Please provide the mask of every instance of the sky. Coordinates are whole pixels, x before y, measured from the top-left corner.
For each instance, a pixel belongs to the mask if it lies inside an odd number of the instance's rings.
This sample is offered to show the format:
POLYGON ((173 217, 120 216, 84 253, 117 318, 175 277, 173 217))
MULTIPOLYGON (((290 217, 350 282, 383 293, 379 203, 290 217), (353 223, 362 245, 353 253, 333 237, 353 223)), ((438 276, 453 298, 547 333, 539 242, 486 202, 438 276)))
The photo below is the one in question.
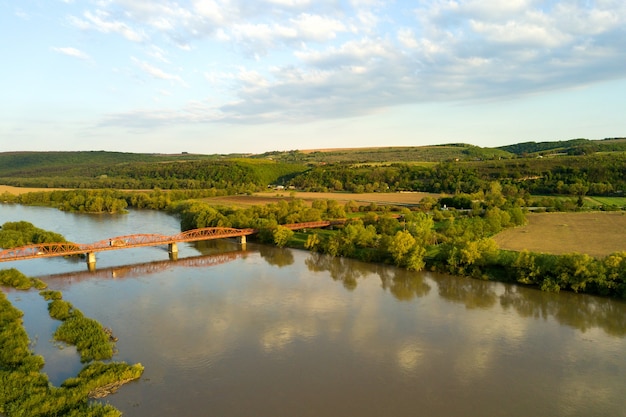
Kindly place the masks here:
POLYGON ((0 0, 0 152, 100 150, 147 153, 260 153, 268 151, 387 146, 416 146, 462 142, 487 148, 528 141, 549 141, 579 138, 597 139, 626 136, 626 1, 620 0, 423 0, 407 1, 347 0, 0 0))

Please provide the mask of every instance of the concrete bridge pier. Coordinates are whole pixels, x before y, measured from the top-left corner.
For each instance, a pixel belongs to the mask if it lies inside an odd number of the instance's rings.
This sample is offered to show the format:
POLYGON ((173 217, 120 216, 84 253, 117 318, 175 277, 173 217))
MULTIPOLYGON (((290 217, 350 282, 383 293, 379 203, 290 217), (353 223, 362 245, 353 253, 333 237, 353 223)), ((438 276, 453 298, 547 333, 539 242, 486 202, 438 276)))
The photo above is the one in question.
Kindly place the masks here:
POLYGON ((173 261, 179 260, 178 259, 178 251, 177 244, 174 242, 168 244, 168 249, 169 259, 173 261))
POLYGON ((86 254, 86 256, 88 269, 91 273, 92 272, 96 270, 96 257, 94 252, 90 252, 86 254))
POLYGON ((246 246, 246 235, 241 235, 243 236, 238 237, 238 242, 242 247, 244 250, 246 246))

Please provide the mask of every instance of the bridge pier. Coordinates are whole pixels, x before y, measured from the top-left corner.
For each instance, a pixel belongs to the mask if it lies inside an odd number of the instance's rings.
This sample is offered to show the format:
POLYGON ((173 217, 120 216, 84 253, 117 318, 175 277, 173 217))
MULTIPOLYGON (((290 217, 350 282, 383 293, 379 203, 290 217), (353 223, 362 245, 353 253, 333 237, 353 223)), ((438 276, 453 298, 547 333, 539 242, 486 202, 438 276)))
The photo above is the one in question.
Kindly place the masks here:
POLYGON ((90 252, 86 254, 86 256, 88 269, 91 273, 92 272, 96 270, 96 259, 95 252, 90 252))
POLYGON ((246 243, 246 235, 243 235, 238 238, 238 243, 242 245, 246 245, 247 241, 246 243))
POLYGON ((168 249, 169 259, 173 261, 179 260, 178 259, 178 251, 177 244, 174 242, 168 244, 168 249))

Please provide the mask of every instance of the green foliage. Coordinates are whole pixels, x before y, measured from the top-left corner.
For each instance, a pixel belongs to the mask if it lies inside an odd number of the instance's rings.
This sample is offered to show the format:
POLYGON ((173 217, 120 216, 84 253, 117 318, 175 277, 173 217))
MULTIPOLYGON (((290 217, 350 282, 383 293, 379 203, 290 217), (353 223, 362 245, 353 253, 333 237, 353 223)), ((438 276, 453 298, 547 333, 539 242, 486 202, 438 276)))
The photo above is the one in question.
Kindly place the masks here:
MULTIPOLYGON (((104 330, 101 324, 94 320, 86 317, 78 310, 73 309, 69 315, 57 329, 54 335, 55 339, 75 346, 81 357, 81 362, 88 362, 94 360, 110 359, 113 355, 113 345, 110 340, 109 336, 104 330)), ((60 301, 55 299, 51 304, 60 301)))
POLYGON ((293 236, 294 232, 286 227, 278 225, 273 231, 273 240, 277 247, 284 247, 293 236))
POLYGON ((569 154, 582 154, 596 152, 603 152, 626 151, 626 140, 623 138, 611 138, 600 141, 596 141, 585 139, 575 139, 564 141, 538 142, 527 142, 504 146, 496 148, 519 155, 530 154, 542 154, 559 152, 563 152, 569 154))
MULTIPOLYGON (((302 190, 317 191, 385 192, 407 190, 457 194, 471 194, 488 190, 495 180, 503 187, 512 186, 534 194, 599 195, 615 195, 626 190, 626 138, 600 141, 581 139, 563 142, 529 143, 491 149, 462 144, 404 148, 381 148, 302 153, 297 151, 277 152, 245 158, 226 158, 213 155, 148 155, 99 152, 33 153, 0 153, 0 182, 8 185, 84 189, 112 189, 219 190, 232 194, 259 191, 269 184, 292 185, 302 190), (543 153, 546 157, 538 158, 536 152, 543 153)), ((111 200, 98 196, 90 200, 78 195, 73 201, 64 201, 63 209, 90 212, 123 211, 122 198, 111 200)), ((53 205, 44 196, 16 197, 8 195, 2 201, 21 201, 25 204, 53 205)))
POLYGON ((618 252, 601 259, 593 258, 585 254, 576 253, 561 255, 551 255, 525 251, 519 252, 503 252, 491 262, 491 267, 500 268, 503 275, 513 278, 518 283, 535 286, 545 291, 559 292, 557 291, 564 290, 622 298, 626 298, 626 252, 618 252))
POLYGON ((0 291, 0 375, 6 376, 5 371, 15 370, 21 368, 29 372, 37 372, 43 365, 43 358, 39 356, 34 356, 30 350, 28 337, 22 325, 22 319, 23 313, 14 307, 6 297, 5 293, 0 291))
MULTIPOLYGON (((162 155, 128 154, 105 152, 73 152, 53 153, 0 153, 0 181, 5 184, 19 186, 94 189, 110 188, 125 189, 152 189, 156 187, 164 189, 201 189, 238 187, 238 192, 257 190, 270 184, 283 183, 293 176, 304 171, 306 167, 300 164, 242 158, 223 159, 217 156, 197 155, 162 155)), ((74 206, 79 207, 79 201, 74 206)))
POLYGON ((20 290, 27 290, 33 287, 40 289, 46 288, 46 284, 40 280, 35 278, 30 278, 25 275, 15 268, 0 270, 0 285, 7 286, 20 290))
POLYGON ((491 148, 484 148, 460 143, 431 146, 362 148, 319 151, 306 153, 298 151, 276 152, 270 152, 255 156, 259 158, 269 158, 286 162, 298 162, 316 164, 323 163, 327 164, 334 163, 370 163, 381 162, 385 163, 396 162, 410 162, 414 161, 435 162, 459 159, 473 159, 477 158, 490 159, 501 157, 505 158, 513 156, 508 152, 491 148))
POLYGON ((71 317, 73 311, 73 307, 70 302, 65 301, 60 298, 48 298, 47 294, 41 294, 46 299, 52 300, 48 305, 48 309, 50 317, 54 319, 63 321, 71 317))
MULTIPOLYGON (((122 412, 111 406, 99 403, 90 403, 88 399, 103 396, 118 389, 121 385, 140 377, 143 371, 141 364, 131 365, 123 363, 111 363, 105 364, 98 362, 86 365, 76 378, 69 379, 60 388, 51 385, 46 375, 40 372, 44 365, 43 357, 31 353, 28 336, 22 324, 22 312, 16 309, 7 299, 4 293, 0 291, 0 413, 7 417, 43 417, 60 416, 91 417, 120 417, 122 412)), ((60 291, 41 291, 43 298, 60 301, 60 291)), ((73 317, 83 316, 78 311, 74 311, 73 317)))
POLYGON ((304 247, 309 250, 314 251, 318 249, 320 243, 320 239, 318 233, 308 234, 304 247))
MULTIPOLYGON (((59 291, 51 290, 48 290, 44 291, 40 291, 39 293, 46 301, 55 300, 61 300, 62 298, 62 293, 59 291)), ((56 318, 58 317, 54 317, 52 318, 56 318)), ((49 308, 50 310, 50 305, 49 308)))
POLYGON ((398 231, 393 238, 388 246, 388 250, 394 261, 396 265, 400 266, 405 264, 405 257, 411 250, 415 246, 416 242, 415 238, 407 231, 398 231))
POLYGON ((186 201, 172 205, 171 210, 181 218, 181 230, 188 230, 206 227, 225 227, 267 229, 270 231, 261 233, 261 241, 272 242, 271 230, 280 224, 285 224, 318 221, 331 214, 342 214, 342 206, 331 204, 324 214, 320 209, 308 207, 301 199, 293 199, 288 201, 281 200, 275 204, 253 206, 246 208, 217 207, 201 201, 186 201))
POLYGON ((5 248, 11 248, 40 243, 47 243, 66 242, 65 238, 61 235, 57 233, 41 229, 36 227, 31 223, 24 221, 17 222, 5 222, 0 229, 0 247, 5 248))
POLYGON ((62 385, 63 388, 69 388, 74 389, 92 396, 101 396, 97 394, 107 394, 116 390, 122 383, 134 380, 139 378, 145 369, 141 364, 129 365, 123 362, 111 363, 106 364, 98 361, 88 364, 81 370, 76 378, 71 378, 65 381, 62 385))

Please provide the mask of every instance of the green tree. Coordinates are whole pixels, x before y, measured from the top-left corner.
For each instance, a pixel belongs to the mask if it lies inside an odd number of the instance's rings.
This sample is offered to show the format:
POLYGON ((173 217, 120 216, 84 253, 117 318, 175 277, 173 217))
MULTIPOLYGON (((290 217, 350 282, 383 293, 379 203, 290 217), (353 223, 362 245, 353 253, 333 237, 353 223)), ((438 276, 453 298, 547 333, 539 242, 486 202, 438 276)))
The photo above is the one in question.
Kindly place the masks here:
POLYGON ((313 234, 308 235, 307 240, 304 245, 306 249, 313 251, 317 250, 317 247, 318 249, 320 243, 320 239, 317 233, 313 233, 313 234))
POLYGON ((536 255, 526 250, 517 253, 517 257, 512 265, 516 273, 516 280, 521 283, 526 284, 537 284, 541 279, 541 269, 536 262, 536 255))
POLYGON ((291 238, 293 237, 294 233, 293 231, 283 226, 277 226, 273 231, 273 239, 275 244, 279 247, 284 247, 291 238))
POLYGON ((392 257, 396 265, 401 266, 406 263, 405 256, 410 253, 416 244, 415 238, 407 231, 398 231, 390 242, 388 248, 388 252, 392 257))

